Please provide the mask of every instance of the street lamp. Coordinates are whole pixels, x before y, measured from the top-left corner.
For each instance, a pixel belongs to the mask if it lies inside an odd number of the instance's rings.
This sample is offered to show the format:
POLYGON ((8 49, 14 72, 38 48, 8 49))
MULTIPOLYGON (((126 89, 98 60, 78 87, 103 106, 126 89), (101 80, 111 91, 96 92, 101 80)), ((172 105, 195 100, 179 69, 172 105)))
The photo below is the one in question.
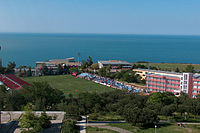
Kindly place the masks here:
POLYGON ((155 133, 158 133, 156 131, 157 125, 155 125, 155 133))
POLYGON ((87 114, 86 118, 87 116, 87 127, 88 125, 88 120, 89 116, 87 114))

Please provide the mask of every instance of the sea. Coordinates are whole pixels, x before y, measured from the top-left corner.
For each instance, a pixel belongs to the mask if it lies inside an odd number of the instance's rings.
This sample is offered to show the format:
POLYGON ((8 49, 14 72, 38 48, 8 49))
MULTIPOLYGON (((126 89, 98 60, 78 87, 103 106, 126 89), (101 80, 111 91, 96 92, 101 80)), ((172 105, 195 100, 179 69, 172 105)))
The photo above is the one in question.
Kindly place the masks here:
POLYGON ((52 59, 59 59, 71 57, 75 57, 76 60, 78 60, 78 53, 80 53, 80 60, 87 60, 88 56, 91 56, 94 62, 102 60, 123 60, 127 61, 131 63, 141 61, 145 61, 155 63, 187 63, 200 64, 200 36, 192 36, 170 35, 144 35, 122 34, 56 34, 22 33, 0 33, 0 45, 1 47, 0 56, 5 67, 10 61, 15 62, 18 66, 22 65, 31 66, 35 66, 35 61, 44 61, 52 59))

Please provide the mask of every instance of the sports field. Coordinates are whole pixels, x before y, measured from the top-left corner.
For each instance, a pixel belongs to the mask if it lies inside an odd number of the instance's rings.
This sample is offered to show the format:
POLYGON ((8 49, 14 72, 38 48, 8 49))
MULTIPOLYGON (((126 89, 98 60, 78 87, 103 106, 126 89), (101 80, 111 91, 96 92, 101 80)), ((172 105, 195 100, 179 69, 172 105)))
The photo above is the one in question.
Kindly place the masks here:
POLYGON ((32 77, 26 77, 22 79, 30 83, 36 81, 45 81, 49 83, 53 88, 58 89, 63 91, 66 96, 69 94, 77 95, 79 93, 84 92, 88 92, 86 91, 93 93, 101 93, 110 91, 114 91, 115 89, 102 85, 95 83, 94 82, 83 79, 81 79, 74 77, 70 75, 58 75, 54 76, 50 76, 32 77))

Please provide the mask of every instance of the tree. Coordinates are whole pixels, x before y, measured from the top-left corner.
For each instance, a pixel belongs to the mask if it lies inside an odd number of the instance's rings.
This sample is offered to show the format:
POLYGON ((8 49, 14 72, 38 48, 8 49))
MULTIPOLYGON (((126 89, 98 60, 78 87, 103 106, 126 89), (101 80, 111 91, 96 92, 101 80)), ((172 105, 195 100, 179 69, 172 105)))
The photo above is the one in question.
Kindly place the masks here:
POLYGON ((68 119, 64 120, 62 124, 62 128, 60 129, 62 129, 61 133, 76 133, 80 132, 78 128, 78 126, 76 126, 76 121, 71 119, 68 119))
POLYGON ((87 61, 83 60, 82 59, 81 69, 84 69, 88 67, 89 65, 87 61))
POLYGON ((22 109, 24 105, 26 105, 25 97, 17 90, 13 90, 11 89, 7 91, 6 90, 6 94, 4 100, 4 110, 15 111, 21 110, 22 109))
POLYGON ((3 109, 5 106, 6 90, 5 86, 2 86, 1 84, 0 89, 0 110, 4 110, 3 109))
POLYGON ((91 66, 92 69, 99 69, 99 67, 98 63, 93 63, 91 66))
POLYGON ((28 70, 26 73, 27 78, 28 77, 32 76, 32 74, 31 67, 29 65, 28 70))
POLYGON ((167 105, 162 108, 161 110, 161 114, 165 115, 166 116, 172 116, 172 115, 176 110, 176 105, 174 104, 170 104, 172 105, 167 105))
POLYGON ((28 103, 26 107, 25 105, 25 112, 26 113, 22 114, 22 116, 19 121, 20 123, 20 127, 21 127, 23 131, 21 132, 27 132, 27 133, 31 132, 36 133, 41 131, 42 129, 42 128, 39 122, 39 118, 35 116, 32 112, 32 106, 29 102, 29 105, 28 103))
POLYGON ((14 69, 16 66, 15 62, 9 62, 6 69, 6 73, 9 73, 14 74, 15 70, 14 69))
POLYGON ((137 105, 132 105, 128 104, 130 105, 126 105, 124 111, 124 117, 126 120, 126 121, 131 123, 136 126, 146 127, 153 126, 155 122, 158 122, 158 118, 156 112, 146 107, 142 108, 137 107, 137 105))
POLYGON ((158 92, 156 93, 152 93, 149 98, 147 102, 148 103, 155 104, 168 105, 173 103, 176 102, 175 97, 172 93, 164 93, 158 92))
POLYGON ((119 63, 117 66, 117 69, 121 69, 121 65, 119 63))
POLYGON ((48 75, 48 67, 46 66, 42 66, 42 74, 44 75, 48 75))
POLYGON ((0 72, 1 74, 5 74, 6 70, 6 68, 5 67, 1 67, 0 65, 0 72))
POLYGON ((110 75, 111 65, 108 65, 106 68, 106 77, 110 77, 110 75))
POLYGON ((63 69, 61 65, 62 64, 58 64, 57 71, 56 69, 56 74, 59 75, 63 73, 63 69))
POLYGON ((93 63, 93 61, 91 57, 89 56, 87 60, 88 67, 89 65, 90 67, 93 63))
POLYGON ((34 105, 35 108, 33 109, 38 110, 47 110, 54 109, 56 104, 61 102, 64 98, 64 96, 63 92, 57 89, 52 88, 48 83, 44 82, 34 82, 30 84, 30 86, 23 87, 25 88, 21 90, 20 90, 24 97, 25 97, 26 101, 30 102, 34 105))
POLYGON ((188 72, 193 73, 194 71, 194 66, 190 65, 187 65, 185 69, 185 72, 188 72))
POLYGON ((104 68, 100 68, 98 72, 99 75, 103 77, 107 76, 106 75, 106 69, 104 68))
POLYGON ((179 68, 177 67, 175 70, 175 72, 180 72, 179 68))
POLYGON ((41 116, 39 118, 39 122, 41 127, 44 128, 49 128, 51 126, 51 122, 50 121, 51 117, 49 115, 48 117, 46 113, 44 110, 41 114, 41 116))
POLYGON ((40 117, 36 116, 32 112, 33 105, 30 103, 28 103, 25 107, 25 112, 22 116, 19 121, 20 121, 20 126, 26 129, 22 129, 23 131, 21 132, 28 133, 30 132, 35 133, 39 132, 44 128, 49 128, 51 126, 51 122, 50 121, 51 117, 47 115, 45 111, 43 111, 40 117))

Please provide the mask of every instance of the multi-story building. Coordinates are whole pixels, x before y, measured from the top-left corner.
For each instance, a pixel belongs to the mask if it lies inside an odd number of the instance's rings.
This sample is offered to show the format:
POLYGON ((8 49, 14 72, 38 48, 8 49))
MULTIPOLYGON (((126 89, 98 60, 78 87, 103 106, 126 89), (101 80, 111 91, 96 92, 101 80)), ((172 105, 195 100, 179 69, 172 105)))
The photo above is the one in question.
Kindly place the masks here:
POLYGON ((183 92, 188 94, 190 96, 188 97, 195 98, 199 93, 200 95, 200 75, 198 74, 186 73, 182 73, 170 72, 144 69, 139 69, 145 71, 146 81, 146 90, 151 93, 156 92, 171 92, 175 94, 176 96, 180 96, 180 93, 183 92))
POLYGON ((60 59, 53 59, 48 61, 40 62, 41 61, 36 62, 36 68, 41 68, 39 67, 47 66, 49 68, 56 69, 59 64, 63 65, 72 66, 79 66, 80 64, 80 63, 75 61, 74 57, 70 57, 72 58, 60 59))
POLYGON ((120 66, 120 68, 131 68, 131 64, 125 61, 111 60, 107 60, 109 61, 98 61, 99 67, 100 68, 107 67, 109 64, 113 70, 114 67, 114 69, 119 67, 117 66, 120 66))
POLYGON ((193 77, 193 84, 192 97, 195 97, 200 94, 200 75, 198 74, 194 74, 193 77))

